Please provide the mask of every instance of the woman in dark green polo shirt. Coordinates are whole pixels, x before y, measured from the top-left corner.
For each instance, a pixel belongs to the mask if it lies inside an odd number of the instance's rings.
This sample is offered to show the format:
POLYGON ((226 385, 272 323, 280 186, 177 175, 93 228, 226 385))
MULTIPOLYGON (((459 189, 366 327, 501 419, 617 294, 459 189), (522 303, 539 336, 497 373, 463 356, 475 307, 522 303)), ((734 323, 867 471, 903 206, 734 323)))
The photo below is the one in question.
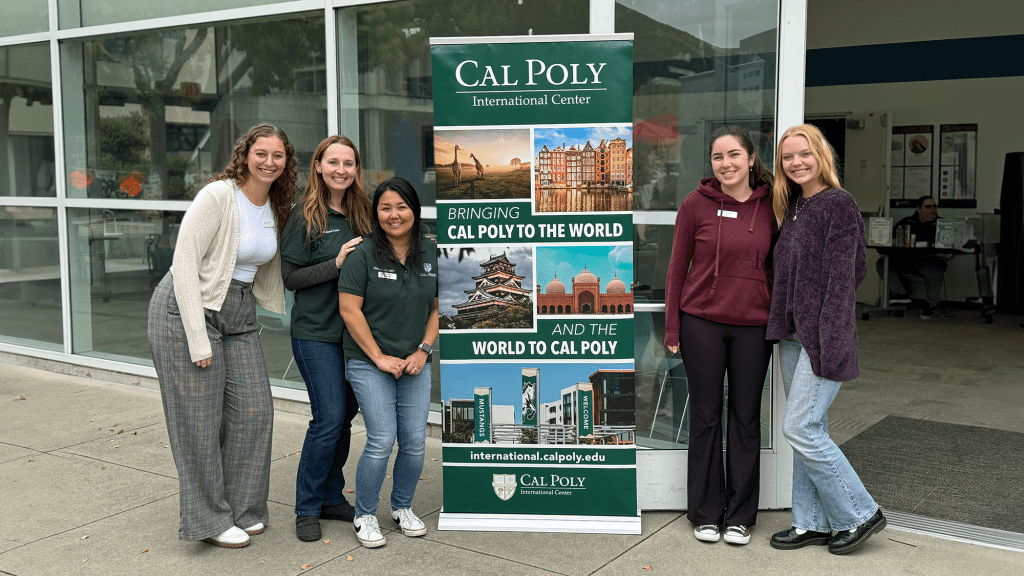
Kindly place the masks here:
POLYGON ((343 494, 345 483, 343 468, 348 458, 352 420, 359 410, 356 399, 344 376, 344 356, 342 348, 343 321, 338 311, 337 280, 343 262, 371 229, 369 202, 363 189, 360 157, 351 140, 342 136, 331 136, 320 143, 314 154, 310 174, 302 200, 293 210, 286 224, 281 244, 284 286, 296 293, 291 315, 291 333, 294 358, 307 386, 312 415, 304 442, 296 480, 296 536, 303 541, 315 541, 321 538, 320 519, 352 521, 355 512, 343 494))
POLYGON ((387 470, 387 464, 396 438, 399 448, 392 474, 391 517, 406 536, 422 536, 427 532, 424 524, 410 509, 423 464, 431 385, 429 353, 438 334, 437 261, 436 244, 421 235, 420 203, 415 190, 405 179, 393 178, 379 185, 372 200, 373 232, 348 256, 338 281, 340 311, 347 327, 344 338, 346 373, 362 409, 368 439, 357 468, 354 530, 362 546, 370 548, 386 544, 376 518, 378 498, 387 470))

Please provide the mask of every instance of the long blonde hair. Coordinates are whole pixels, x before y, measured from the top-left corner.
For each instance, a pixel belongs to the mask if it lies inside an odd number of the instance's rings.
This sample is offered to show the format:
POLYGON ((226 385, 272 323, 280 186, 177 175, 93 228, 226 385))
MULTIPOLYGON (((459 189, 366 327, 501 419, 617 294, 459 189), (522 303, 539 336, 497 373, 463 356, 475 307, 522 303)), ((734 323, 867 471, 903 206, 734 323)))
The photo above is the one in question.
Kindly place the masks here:
POLYGON ((818 128, 808 123, 791 127, 785 131, 779 141, 777 148, 775 166, 775 180, 773 194, 773 208, 777 221, 780 225, 787 213, 792 200, 802 193, 801 186, 790 179, 785 173, 782 163, 782 152, 783 144, 788 137, 803 136, 807 141, 812 154, 817 163, 819 171, 817 177, 826 185, 832 188, 842 188, 836 169, 835 151, 818 128))
POLYGON ((363 178, 361 161, 359 153, 353 142, 345 136, 334 135, 323 140, 316 149, 311 162, 310 175, 301 201, 303 205, 302 211, 306 224, 306 236, 307 242, 323 234, 327 226, 327 214, 330 197, 330 192, 323 180, 323 176, 316 169, 317 162, 321 162, 326 151, 331 145, 340 144, 353 149, 356 166, 356 174, 351 185, 347 189, 342 200, 342 207, 349 225, 353 232, 359 236, 369 235, 372 229, 368 199, 363 188, 363 178))

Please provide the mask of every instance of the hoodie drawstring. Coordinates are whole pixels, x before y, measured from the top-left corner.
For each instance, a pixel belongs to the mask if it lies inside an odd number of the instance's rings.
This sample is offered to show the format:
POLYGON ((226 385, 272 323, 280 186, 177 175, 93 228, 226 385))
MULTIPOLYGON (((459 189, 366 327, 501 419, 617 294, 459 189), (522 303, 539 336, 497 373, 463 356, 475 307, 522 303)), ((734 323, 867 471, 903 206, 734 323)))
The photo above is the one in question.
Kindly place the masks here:
POLYGON ((717 279, 719 269, 719 260, 721 241, 722 222, 724 210, 724 201, 720 201, 720 208, 718 212, 719 219, 718 228, 718 235, 716 249, 715 272, 714 274, 717 279))
POLYGON ((762 197, 758 197, 755 204, 755 210, 753 211, 749 229, 748 231, 752 233, 754 232, 755 223, 757 215, 759 212, 759 206, 761 198, 762 197))

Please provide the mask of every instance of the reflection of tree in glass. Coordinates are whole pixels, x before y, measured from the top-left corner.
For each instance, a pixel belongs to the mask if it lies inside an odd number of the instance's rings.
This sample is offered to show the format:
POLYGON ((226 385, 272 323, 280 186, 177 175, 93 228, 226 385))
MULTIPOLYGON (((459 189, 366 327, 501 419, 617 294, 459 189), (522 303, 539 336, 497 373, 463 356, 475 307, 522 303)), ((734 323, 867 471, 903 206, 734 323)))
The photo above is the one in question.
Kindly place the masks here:
MULTIPOLYGON (((97 41, 92 44, 95 61, 110 61, 126 65, 133 71, 134 87, 126 94, 127 100, 141 105, 147 116, 152 170, 158 173, 165 198, 187 198, 193 191, 184 178, 189 160, 168 159, 166 109, 168 105, 194 105, 211 95, 183 93, 178 85, 182 70, 188 64, 198 64, 194 58, 204 46, 222 70, 217 70, 217 77, 230 85, 219 87, 214 99, 238 86, 245 86, 253 96, 263 96, 273 92, 294 90, 297 72, 311 68, 322 71, 324 49, 323 18, 319 16, 284 20, 248 22, 216 29, 216 47, 206 42, 212 28, 155 31, 97 41)), ((226 156, 211 168, 217 172, 227 160, 226 156)))
POLYGON ((103 118, 99 119, 100 155, 98 168, 114 171, 117 177, 109 181, 104 180, 104 197, 130 198, 131 197, 118 187, 120 179, 126 175, 136 171, 144 175, 150 171, 150 162, 145 153, 150 144, 148 133, 148 119, 137 111, 125 116, 103 118))
POLYGON ((208 34, 207 27, 194 30, 164 30, 108 39, 93 43, 95 61, 108 60, 126 65, 132 70, 135 87, 128 94, 129 99, 138 102, 144 109, 149 121, 150 155, 153 170, 158 174, 165 196, 168 192, 166 107, 167 99, 173 95, 173 88, 183 67, 201 47, 208 34))

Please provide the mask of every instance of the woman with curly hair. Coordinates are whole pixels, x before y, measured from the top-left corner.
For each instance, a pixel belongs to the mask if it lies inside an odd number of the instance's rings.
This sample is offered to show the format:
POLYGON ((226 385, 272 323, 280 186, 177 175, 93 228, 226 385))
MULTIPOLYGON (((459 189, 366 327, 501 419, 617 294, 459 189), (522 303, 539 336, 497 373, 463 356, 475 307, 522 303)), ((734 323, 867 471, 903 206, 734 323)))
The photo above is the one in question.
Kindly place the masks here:
POLYGON ((278 247, 279 224, 286 220, 295 191, 296 173, 295 151, 284 132, 268 123, 252 127, 235 145, 231 163, 201 190, 184 215, 176 244, 172 266, 155 291, 149 307, 148 334, 160 386, 170 443, 180 483, 180 540, 201 540, 220 547, 237 548, 249 545, 249 536, 261 533, 267 525, 271 439, 274 413, 269 380, 258 332, 256 305, 281 315, 286 310, 278 247))
POLYGON ((343 492, 346 484, 343 469, 348 457, 351 434, 351 423, 359 408, 350 384, 346 381, 342 336, 345 325, 339 311, 337 284, 340 269, 347 256, 371 231, 369 201, 363 189, 360 157, 353 142, 347 137, 334 135, 322 141, 314 153, 308 180, 302 201, 295 206, 284 228, 281 245, 283 279, 286 288, 294 291, 295 302, 291 312, 291 338, 294 357, 307 388, 312 416, 306 434, 296 479, 296 534, 299 540, 309 542, 321 539, 320 519, 352 522, 354 509, 347 501, 343 492))

